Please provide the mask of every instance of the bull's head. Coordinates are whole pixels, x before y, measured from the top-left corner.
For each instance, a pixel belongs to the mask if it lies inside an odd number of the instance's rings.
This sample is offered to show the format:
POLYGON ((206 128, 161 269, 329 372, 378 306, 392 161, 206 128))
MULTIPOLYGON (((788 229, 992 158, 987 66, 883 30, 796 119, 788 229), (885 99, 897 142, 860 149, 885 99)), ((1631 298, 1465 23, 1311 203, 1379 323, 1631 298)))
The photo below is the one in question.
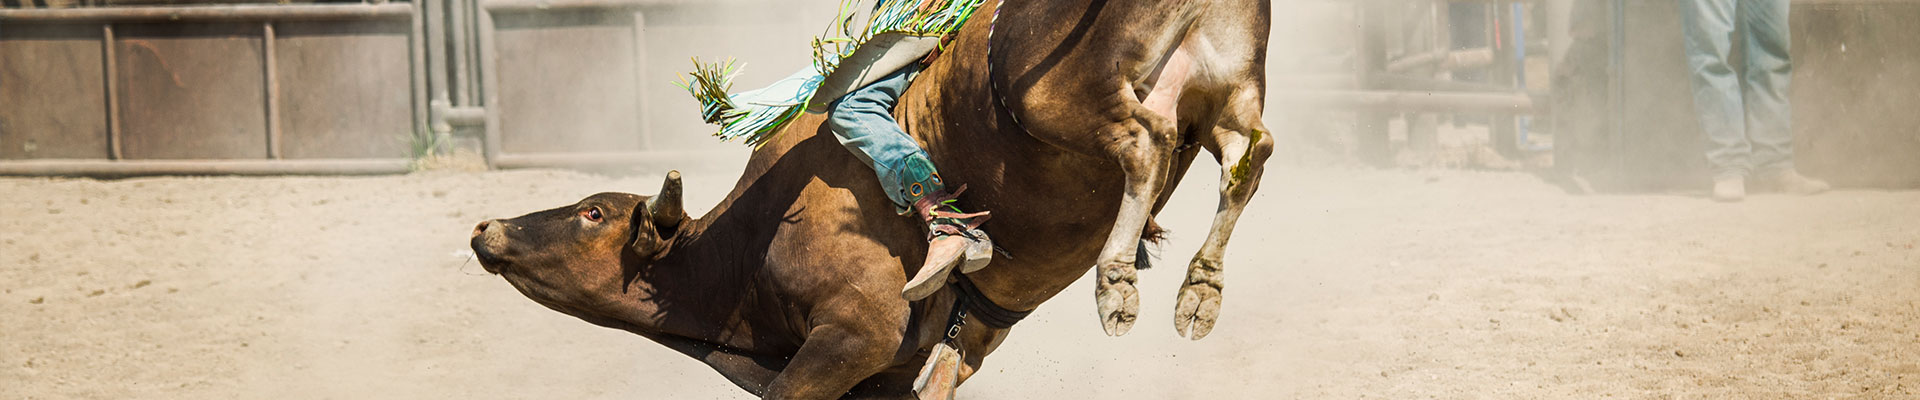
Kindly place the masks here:
POLYGON ((634 270, 658 260, 670 250, 672 237, 688 218, 682 207, 680 174, 670 171, 659 194, 651 197, 624 193, 599 193, 571 205, 532 213, 511 219, 482 221, 473 229, 470 244, 484 270, 502 276, 524 295, 546 306, 591 321, 608 316, 615 311, 603 308, 614 306, 623 295, 634 270))

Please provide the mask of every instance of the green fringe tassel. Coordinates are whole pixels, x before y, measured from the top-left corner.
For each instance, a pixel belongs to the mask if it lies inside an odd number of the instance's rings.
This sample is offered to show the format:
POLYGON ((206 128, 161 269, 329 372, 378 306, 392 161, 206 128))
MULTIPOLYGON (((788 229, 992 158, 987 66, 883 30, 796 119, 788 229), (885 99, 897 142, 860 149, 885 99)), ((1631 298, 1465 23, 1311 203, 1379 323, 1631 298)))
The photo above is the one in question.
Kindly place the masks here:
POLYGON ((829 75, 837 66, 838 62, 851 54, 873 36, 884 33, 901 33, 920 36, 942 36, 962 27, 984 0, 884 0, 869 18, 865 30, 854 30, 852 6, 857 5, 861 0, 843 0, 839 17, 834 25, 829 26, 828 31, 840 30, 840 36, 818 38, 813 41, 815 66, 822 76, 829 75))
POLYGON ((751 146, 758 147, 771 139, 782 128, 802 113, 821 80, 837 68, 838 64, 875 35, 885 33, 902 33, 923 36, 940 36, 962 27, 984 0, 883 0, 867 21, 864 29, 855 29, 855 8, 862 0, 843 0, 838 17, 826 32, 838 31, 838 36, 823 35, 812 40, 814 51, 811 71, 803 70, 766 88, 730 95, 732 80, 740 70, 732 58, 719 63, 703 64, 694 59, 694 70, 675 84, 688 91, 700 103, 703 121, 722 127, 715 135, 724 141, 741 140, 751 146))
POLYGON ((730 94, 732 80, 738 73, 739 67, 730 59, 721 63, 703 64, 695 60, 695 70, 675 84, 686 90, 701 104, 702 121, 722 127, 714 135, 725 141, 739 140, 756 147, 762 145, 789 122, 805 111, 803 105, 822 78, 805 69, 766 88, 745 92, 730 94))
POLYGON ((735 109, 728 95, 732 85, 732 79, 738 74, 736 61, 730 58, 723 62, 703 65, 697 59, 693 60, 695 70, 689 73, 692 77, 682 76, 675 84, 690 93, 698 101, 702 104, 702 113, 703 121, 710 124, 723 124, 729 120, 735 119, 744 114, 735 109))

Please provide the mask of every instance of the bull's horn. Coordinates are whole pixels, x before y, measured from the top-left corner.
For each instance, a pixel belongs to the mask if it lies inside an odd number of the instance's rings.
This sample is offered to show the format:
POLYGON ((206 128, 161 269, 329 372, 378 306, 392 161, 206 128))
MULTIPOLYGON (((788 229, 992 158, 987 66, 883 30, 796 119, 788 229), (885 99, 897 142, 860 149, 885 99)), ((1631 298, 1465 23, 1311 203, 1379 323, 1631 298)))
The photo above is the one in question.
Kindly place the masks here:
POLYGON ((655 228, 663 233, 674 230, 686 218, 682 202, 682 185, 680 173, 676 170, 668 173, 659 193, 647 201, 647 211, 655 228))

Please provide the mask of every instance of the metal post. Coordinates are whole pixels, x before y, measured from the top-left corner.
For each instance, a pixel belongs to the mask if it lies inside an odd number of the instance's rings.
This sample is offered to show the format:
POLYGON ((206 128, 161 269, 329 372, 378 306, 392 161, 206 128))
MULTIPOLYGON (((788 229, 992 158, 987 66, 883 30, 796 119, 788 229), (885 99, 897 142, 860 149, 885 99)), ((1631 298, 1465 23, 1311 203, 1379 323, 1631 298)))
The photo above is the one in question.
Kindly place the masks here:
POLYGON ((465 19, 466 26, 462 41, 463 45, 466 49, 465 70, 468 76, 464 83, 467 96, 464 103, 469 106, 479 106, 483 101, 482 87, 483 83, 480 76, 480 66, 478 38, 480 34, 479 30, 478 15, 488 11, 482 10, 478 0, 461 0, 468 13, 465 19))
POLYGON ((445 111, 452 106, 448 98, 447 59, 446 53, 447 33, 445 22, 445 0, 422 0, 426 5, 426 38, 428 90, 430 94, 429 105, 429 128, 435 136, 446 135, 453 129, 444 120, 445 111))
MULTIPOLYGON (((412 88, 412 110, 413 118, 411 135, 432 134, 429 126, 427 76, 428 67, 426 54, 428 44, 426 37, 425 2, 415 0, 411 5, 413 12, 409 13, 412 31, 409 36, 410 54, 410 84, 412 88)), ((445 151, 449 149, 442 148, 436 150, 445 151)))
POLYGON ((104 77, 105 83, 108 129, 108 148, 110 160, 123 160, 123 143, 118 96, 118 80, 116 46, 113 23, 102 23, 103 41, 104 77))
POLYGON ((483 142, 484 157, 489 168, 495 168, 497 159, 501 154, 501 136, 499 120, 500 106, 498 66, 498 58, 496 52, 495 29, 492 10, 477 6, 475 15, 477 22, 481 87, 485 119, 483 142))
POLYGON ((469 21, 469 11, 466 0, 428 0, 432 1, 449 1, 448 12, 446 16, 447 26, 450 54, 447 59, 451 67, 450 92, 450 100, 455 107, 473 105, 473 97, 470 92, 468 45, 469 32, 467 28, 469 21))
POLYGON ((643 12, 636 10, 632 12, 633 18, 633 56, 635 79, 636 111, 640 141, 640 149, 645 150, 654 150, 654 146, 651 132, 647 125, 650 120, 646 114, 648 110, 647 101, 649 94, 649 82, 650 78, 647 73, 647 54, 645 42, 645 32, 646 22, 643 12))
POLYGON ((266 106, 267 151, 269 159, 282 159, 282 141, 280 121, 280 106, 279 101, 280 89, 277 77, 276 46, 276 35, 272 21, 262 22, 263 34, 263 59, 265 86, 266 106))

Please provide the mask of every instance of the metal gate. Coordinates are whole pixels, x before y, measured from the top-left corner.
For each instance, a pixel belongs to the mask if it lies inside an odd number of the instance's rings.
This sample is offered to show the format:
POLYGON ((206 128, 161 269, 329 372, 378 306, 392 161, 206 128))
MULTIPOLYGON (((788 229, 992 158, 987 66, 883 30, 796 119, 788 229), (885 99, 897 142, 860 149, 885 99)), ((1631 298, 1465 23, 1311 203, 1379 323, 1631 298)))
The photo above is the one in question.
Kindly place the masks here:
POLYGON ((302 5, 225 5, 182 7, 127 7, 0 10, 0 161, 0 173, 42 175, 188 173, 368 173, 406 171, 406 135, 421 117, 413 105, 412 34, 420 26, 409 4, 306 4, 302 5))
MULTIPOLYGON (((684 54, 738 54, 760 38, 726 37, 728 28, 700 15, 727 14, 737 23, 773 28, 764 37, 804 38, 833 9, 761 1, 703 2, 676 0, 427 0, 410 3, 358 4, 252 4, 0 9, 0 175, 67 175, 373 173, 405 173, 416 153, 465 146, 480 150, 490 168, 599 164, 673 165, 744 150, 707 140, 690 103, 650 108, 657 98, 684 100, 666 68, 683 68, 684 54), (649 14, 666 15, 665 37, 649 38, 649 14), (648 56, 649 41, 678 54, 663 61, 648 56)), ((792 52, 756 59, 804 66, 804 40, 770 43, 792 52)))

